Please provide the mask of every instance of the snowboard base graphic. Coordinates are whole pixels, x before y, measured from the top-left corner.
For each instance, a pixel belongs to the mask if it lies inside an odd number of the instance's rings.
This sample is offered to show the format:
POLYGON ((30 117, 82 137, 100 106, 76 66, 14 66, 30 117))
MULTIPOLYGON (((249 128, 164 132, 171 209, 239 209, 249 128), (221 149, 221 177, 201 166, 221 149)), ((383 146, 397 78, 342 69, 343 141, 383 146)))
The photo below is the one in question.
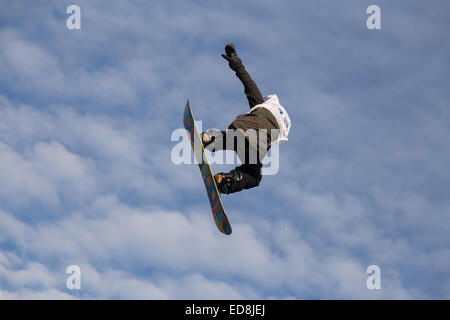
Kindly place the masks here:
POLYGON ((194 119, 190 105, 188 100, 185 107, 183 121, 184 126, 190 139, 194 154, 199 166, 200 170, 206 189, 212 212, 213 217, 216 225, 219 230, 226 235, 230 235, 232 232, 231 226, 226 215, 215 180, 202 143, 201 134, 198 130, 194 119))

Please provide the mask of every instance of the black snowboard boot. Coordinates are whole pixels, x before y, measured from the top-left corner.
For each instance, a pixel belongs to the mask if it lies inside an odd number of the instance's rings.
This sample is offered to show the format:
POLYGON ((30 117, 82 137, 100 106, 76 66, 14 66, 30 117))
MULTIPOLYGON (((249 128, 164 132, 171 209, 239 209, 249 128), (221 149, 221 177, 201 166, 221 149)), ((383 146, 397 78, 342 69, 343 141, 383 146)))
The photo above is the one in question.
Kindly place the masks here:
POLYGON ((228 173, 219 173, 214 176, 216 183, 220 193, 227 194, 231 193, 233 188, 232 189, 233 184, 234 184, 241 181, 243 177, 241 172, 235 169, 234 169, 228 173))

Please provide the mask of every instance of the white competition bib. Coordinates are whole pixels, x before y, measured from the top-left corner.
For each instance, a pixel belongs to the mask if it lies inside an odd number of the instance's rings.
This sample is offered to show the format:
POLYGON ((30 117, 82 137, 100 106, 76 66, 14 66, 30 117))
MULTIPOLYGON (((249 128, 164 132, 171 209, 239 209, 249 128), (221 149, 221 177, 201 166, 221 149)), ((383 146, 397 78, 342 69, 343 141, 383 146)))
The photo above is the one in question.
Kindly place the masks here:
POLYGON ((291 120, 286 110, 279 102, 279 100, 276 94, 272 94, 264 97, 264 103, 256 105, 249 111, 249 113, 253 111, 257 108, 262 107, 268 109, 272 113, 276 120, 280 128, 280 132, 276 141, 273 141, 273 143, 282 143, 288 141, 288 136, 291 125, 291 120))

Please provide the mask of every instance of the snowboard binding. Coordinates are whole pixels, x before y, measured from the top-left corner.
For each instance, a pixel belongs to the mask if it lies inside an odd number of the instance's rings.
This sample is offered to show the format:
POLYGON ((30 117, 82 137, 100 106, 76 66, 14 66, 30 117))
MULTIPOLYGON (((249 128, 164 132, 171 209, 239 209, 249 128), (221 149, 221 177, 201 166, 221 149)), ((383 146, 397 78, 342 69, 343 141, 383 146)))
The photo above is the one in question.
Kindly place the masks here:
POLYGON ((203 132, 201 135, 202 139, 202 144, 203 142, 204 147, 206 147, 211 143, 213 142, 215 137, 214 136, 210 136, 207 132, 203 132))
POLYGON ((207 150, 214 151, 217 147, 219 151, 220 150, 224 149, 224 143, 223 138, 226 132, 215 129, 208 129, 207 131, 203 132, 202 131, 201 137, 203 145, 207 150))
POLYGON ((234 184, 241 181, 243 177, 241 172, 235 169, 233 169, 233 170, 227 173, 219 173, 214 176, 216 183, 220 193, 227 194, 232 193, 232 188, 234 184))

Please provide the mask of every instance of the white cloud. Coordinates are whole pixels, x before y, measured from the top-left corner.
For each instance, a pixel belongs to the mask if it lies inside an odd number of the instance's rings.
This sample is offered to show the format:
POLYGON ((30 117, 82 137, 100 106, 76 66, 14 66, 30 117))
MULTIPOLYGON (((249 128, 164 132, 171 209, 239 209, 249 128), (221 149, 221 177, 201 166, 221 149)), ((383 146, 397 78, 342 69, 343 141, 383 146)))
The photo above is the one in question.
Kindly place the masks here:
POLYGON ((93 163, 88 159, 84 159, 76 154, 70 152, 61 144, 55 141, 48 143, 40 142, 34 145, 32 153, 31 160, 36 171, 52 180, 59 190, 66 189, 71 198, 83 200, 96 190, 94 177, 95 167, 93 163))
POLYGON ((17 196, 24 193, 17 192, 17 188, 29 189, 39 194, 53 188, 53 198, 41 196, 47 203, 55 203, 55 193, 81 200, 94 195, 106 189, 127 192, 133 192, 139 197, 152 198, 163 195, 167 197, 169 185, 178 183, 173 179, 164 178, 164 175, 174 175, 173 168, 170 162, 170 150, 167 142, 159 139, 161 135, 158 126, 145 127, 153 121, 138 123, 117 124, 114 120, 103 116, 91 115, 81 115, 68 106, 59 106, 52 111, 38 111, 30 106, 22 105, 16 106, 3 97, 1 99, 2 109, 0 113, 1 124, 0 129, 0 138, 8 144, 2 143, 5 165, 0 172, 5 178, 0 184, 0 189, 4 189, 4 193, 17 196), (162 184, 156 188, 159 179, 164 179, 168 185, 162 184), (20 183, 24 178, 37 182, 27 183, 20 183), (10 145, 16 145, 19 150, 12 150, 10 145), (27 173, 21 178, 22 171, 27 173))
POLYGON ((71 295, 54 289, 44 290, 17 289, 19 290, 12 292, 4 290, 0 290, 0 300, 21 300, 19 299, 26 300, 71 300, 75 298, 71 295))
MULTIPOLYGON (((260 235, 249 225, 235 222, 234 233, 230 238, 220 235, 213 224, 208 212, 190 214, 186 216, 176 212, 131 209, 111 198, 102 200, 100 206, 94 206, 95 213, 84 207, 83 213, 75 213, 57 222, 33 227, 29 227, 4 212, 0 225, 0 229, 9 230, 6 239, 38 261, 56 261, 56 271, 52 270, 53 277, 60 278, 65 267, 74 264, 80 265, 85 279, 82 286, 83 297, 124 298, 128 297, 139 298, 264 298, 267 292, 278 292, 282 298, 286 289, 299 298, 316 295, 333 298, 338 297, 359 298, 370 297, 370 292, 365 287, 365 266, 340 252, 333 252, 323 247, 324 253, 312 248, 294 229, 283 229, 283 222, 270 228, 267 235, 272 241, 261 240, 260 235), (142 274, 140 270, 158 270, 148 275, 142 274)), ((396 297, 396 291, 407 293, 399 281, 394 286, 387 275, 384 283, 391 283, 378 297, 396 297)), ((12 286, 17 289, 28 283, 13 282, 12 286)), ((43 273, 41 282, 48 283, 47 276, 43 273)))
POLYGON ((261 297, 396 298, 448 296, 448 196, 448 166, 446 92, 441 89, 446 52, 444 29, 436 20, 418 19, 413 9, 391 5, 388 17, 401 13, 383 33, 382 39, 365 33, 363 4, 330 4, 328 11, 311 4, 281 5, 275 12, 268 2, 254 1, 242 4, 237 14, 233 4, 221 3, 220 7, 170 2, 151 4, 152 8, 115 1, 107 6, 82 1, 83 29, 76 33, 67 31, 57 9, 64 16, 64 7, 58 0, 45 6, 24 9, 23 4, 9 4, 18 26, 0 30, 0 83, 5 89, 0 104, 0 244, 7 254, 0 254, 1 274, 10 287, 0 292, 0 298, 68 297, 104 298, 257 298, 261 297), (234 230, 232 237, 222 237, 213 225, 197 168, 170 164, 170 130, 181 126, 181 110, 188 95, 194 103, 197 116, 208 126, 225 127, 237 113, 248 110, 242 88, 218 53, 229 40, 237 43, 245 63, 265 93, 279 91, 295 122, 288 145, 282 147, 282 165, 279 176, 265 177, 260 188, 226 198, 234 230), (80 296, 64 290, 64 266, 79 263, 85 272, 85 286, 80 296), (365 267, 373 262, 382 266, 384 290, 369 292, 365 287, 365 267), (416 21, 414 36, 405 31, 412 21, 416 21), (31 11, 41 18, 33 20, 20 14, 31 11), (435 273, 446 279, 437 284, 435 273))
POLYGON ((0 33, 0 42, 7 45, 2 45, 0 48, 0 55, 2 56, 3 68, 10 68, 10 75, 18 76, 22 78, 29 77, 35 78, 36 77, 41 78, 45 74, 47 75, 46 80, 48 80, 54 72, 58 78, 62 75, 56 71, 58 67, 54 58, 38 45, 19 38, 18 34, 14 31, 10 29, 3 29, 0 33))
POLYGON ((56 189, 52 182, 46 177, 44 177, 35 172, 32 164, 5 144, 0 142, 0 160, 2 164, 0 171, 0 196, 7 200, 18 204, 32 200, 42 201, 53 205, 59 202, 56 189))

